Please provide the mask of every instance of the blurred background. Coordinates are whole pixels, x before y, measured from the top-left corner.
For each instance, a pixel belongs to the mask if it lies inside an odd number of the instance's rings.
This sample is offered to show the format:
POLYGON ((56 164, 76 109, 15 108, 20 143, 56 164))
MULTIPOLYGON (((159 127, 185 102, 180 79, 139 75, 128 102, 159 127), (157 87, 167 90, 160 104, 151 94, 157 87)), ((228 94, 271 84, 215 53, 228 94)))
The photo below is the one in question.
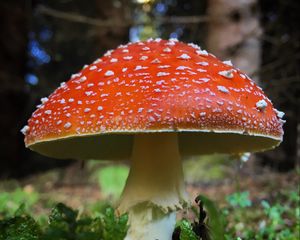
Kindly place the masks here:
POLYGON ((228 156, 207 156, 185 161, 184 168, 188 189, 192 196, 201 192, 219 202, 226 195, 238 192, 250 193, 249 198, 253 201, 260 199, 273 199, 280 189, 289 189, 299 192, 300 131, 299 118, 300 102, 300 2, 296 0, 108 0, 92 0, 88 1, 72 0, 24 0, 2 0, 0 4, 0 102, 1 106, 0 119, 0 192, 10 192, 19 191, 32 194, 34 204, 41 199, 43 203, 34 209, 38 212, 47 207, 48 200, 63 201, 76 208, 81 208, 84 201, 94 203, 101 199, 113 199, 117 197, 122 188, 128 172, 128 167, 122 163, 111 165, 106 162, 89 161, 84 163, 73 160, 60 160, 50 159, 32 152, 24 147, 23 136, 20 131, 42 97, 48 96, 63 81, 68 80, 71 74, 80 70, 84 64, 89 64, 108 50, 130 41, 144 40, 148 38, 177 38, 182 41, 197 43, 223 60, 231 59, 233 64, 249 75, 262 87, 277 109, 285 112, 284 141, 279 147, 272 151, 256 154, 250 157, 250 161, 245 161, 228 156))

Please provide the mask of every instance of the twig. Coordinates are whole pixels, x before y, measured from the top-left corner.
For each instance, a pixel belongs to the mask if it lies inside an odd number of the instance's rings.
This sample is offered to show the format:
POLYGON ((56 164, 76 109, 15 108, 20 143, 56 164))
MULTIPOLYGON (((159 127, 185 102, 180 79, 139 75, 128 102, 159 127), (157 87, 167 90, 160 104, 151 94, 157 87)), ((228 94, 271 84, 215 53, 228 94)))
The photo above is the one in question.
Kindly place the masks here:
MULTIPOLYGON (((92 18, 72 12, 65 12, 54 9, 41 5, 36 8, 37 13, 49 16, 68 21, 86 24, 101 27, 127 27, 133 25, 144 25, 148 23, 147 21, 135 21, 131 20, 121 21, 107 20, 103 20, 92 18)), ((209 21, 209 18, 206 16, 172 16, 168 17, 159 17, 154 20, 163 24, 195 24, 209 21)))

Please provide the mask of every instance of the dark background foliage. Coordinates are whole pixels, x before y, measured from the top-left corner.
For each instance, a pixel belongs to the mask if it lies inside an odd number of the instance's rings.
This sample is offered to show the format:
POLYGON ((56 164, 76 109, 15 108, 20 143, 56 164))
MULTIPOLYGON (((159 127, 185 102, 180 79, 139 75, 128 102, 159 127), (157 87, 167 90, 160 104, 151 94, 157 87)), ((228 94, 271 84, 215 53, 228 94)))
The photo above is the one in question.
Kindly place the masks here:
MULTIPOLYGON (((73 160, 65 161, 59 161, 41 156, 24 148, 23 137, 19 131, 33 112, 41 97, 47 96, 58 86, 60 82, 68 80, 69 76, 80 69, 85 64, 91 62, 106 51, 131 40, 144 39, 148 37, 159 37, 163 38, 176 37, 183 41, 197 43, 204 47, 208 46, 207 41, 209 16, 207 16, 209 3, 214 1, 184 0, 170 0, 144 1, 143 5, 139 1, 119 0, 93 0, 89 1, 71 0, 35 0, 29 1, 5 0, 0 2, 0 102, 1 106, 0 117, 0 178, 22 177, 35 172, 70 164, 73 160)), ((299 132, 300 84, 299 63, 300 51, 299 46, 300 34, 300 4, 298 0, 265 0, 254 2, 251 11, 257 15, 262 31, 258 38, 261 45, 260 66, 252 75, 260 78, 260 83, 273 101, 276 107, 286 112, 285 138, 281 146, 274 151, 257 155, 256 164, 267 165, 278 171, 287 171, 293 169, 299 162, 299 132)), ((244 15, 234 8, 229 17, 234 22, 239 22, 244 15)))

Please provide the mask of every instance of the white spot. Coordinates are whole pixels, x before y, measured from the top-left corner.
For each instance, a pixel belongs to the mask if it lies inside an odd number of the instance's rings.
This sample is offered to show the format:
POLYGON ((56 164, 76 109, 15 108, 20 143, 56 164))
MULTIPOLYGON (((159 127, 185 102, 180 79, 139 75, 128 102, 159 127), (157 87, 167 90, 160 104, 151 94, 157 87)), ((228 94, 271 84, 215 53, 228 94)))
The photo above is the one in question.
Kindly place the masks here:
POLYGON ((228 61, 223 61, 223 63, 229 66, 233 66, 233 65, 231 61, 232 60, 226 60, 228 61))
POLYGON ((80 105, 82 104, 82 101, 80 101, 76 102, 80 105))
POLYGON ((42 104, 45 104, 48 100, 48 98, 46 97, 42 98, 41 99, 42 104))
POLYGON ((161 63, 159 59, 157 58, 153 60, 152 59, 151 63, 161 63))
POLYGON ((224 93, 229 93, 229 91, 226 87, 222 86, 217 86, 218 90, 224 93))
POLYGON ((157 75, 157 77, 166 76, 170 75, 170 73, 166 72, 158 72, 157 75))
POLYGON ((84 93, 88 96, 92 95, 93 93, 93 91, 87 91, 84 93))
POLYGON ((103 110, 103 107, 102 106, 98 106, 97 109, 99 111, 103 110))
POLYGON ((113 57, 110 61, 111 63, 118 62, 118 59, 114 58, 113 57))
POLYGON ((66 129, 70 128, 72 124, 69 122, 67 122, 64 126, 65 130, 66 129))
POLYGON ((110 70, 109 70, 107 71, 106 71, 104 75, 108 77, 109 76, 113 76, 114 74, 114 72, 110 70))
POLYGON ((221 113, 223 111, 221 110, 222 109, 217 108, 213 109, 213 112, 216 113, 221 113))
POLYGON ((62 120, 58 120, 56 123, 56 125, 60 125, 62 122, 62 120))
POLYGON ((26 125, 20 130, 23 135, 26 135, 27 133, 30 129, 30 127, 26 125))
POLYGON ((151 49, 148 47, 143 47, 142 50, 147 51, 151 49))
POLYGON ((89 83, 87 86, 88 87, 93 87, 95 85, 93 83, 89 83))
POLYGON ((103 55, 106 56, 110 56, 113 51, 114 50, 109 50, 103 55))
POLYGON ((202 112, 201 111, 200 116, 205 116, 206 114, 206 112, 202 112))
POLYGON ((66 83, 65 82, 61 82, 60 85, 60 87, 65 87, 66 85, 66 83))
POLYGON ((70 102, 74 102, 74 100, 75 99, 71 98, 67 101, 70 102))
POLYGON ((79 80, 79 82, 83 82, 87 80, 87 77, 86 76, 82 76, 79 80))
POLYGON ((196 73, 192 71, 188 70, 187 72, 192 75, 195 75, 196 73))
POLYGON ((91 70, 96 70, 97 68, 97 66, 92 66, 88 69, 91 70))
POLYGON ((71 77, 71 79, 73 79, 81 76, 81 73, 75 73, 77 74, 72 74, 71 77))
POLYGON ((176 44, 174 40, 172 39, 170 39, 169 42, 168 42, 164 45, 173 46, 176 44))
POLYGON ((103 60, 99 58, 100 59, 97 59, 92 63, 95 64, 102 62, 103 60))
POLYGON ((61 99, 60 102, 62 104, 66 103, 65 102, 65 99, 61 99))
POLYGON ((248 152, 244 152, 246 153, 241 154, 240 159, 241 161, 246 162, 248 161, 251 155, 252 154, 248 152))
POLYGON ((234 71, 231 70, 223 70, 225 71, 220 71, 218 74, 226 78, 233 78, 233 76, 234 76, 232 72, 234 71))
POLYGON ((208 66, 210 64, 207 62, 198 62, 195 64, 203 66, 208 66))
POLYGON ((136 67, 134 70, 136 70, 134 71, 141 70, 149 68, 144 66, 139 65, 137 66, 136 67))
POLYGON ((84 111, 86 113, 91 111, 91 109, 89 108, 85 108, 84 111))
POLYGON ((183 54, 178 57, 177 58, 186 60, 191 58, 189 55, 184 53, 185 54, 183 54))
POLYGON ((122 72, 126 72, 128 68, 124 68, 123 67, 122 72))
POLYGON ((201 78, 198 80, 205 82, 207 82, 211 80, 208 78, 201 78))
POLYGON ((142 56, 141 55, 140 60, 144 60, 143 61, 148 59, 148 56, 142 56))
POLYGON ((164 52, 171 52, 171 49, 167 47, 168 48, 164 48, 163 51, 164 52))
POLYGON ((266 101, 264 100, 260 100, 256 103, 256 107, 260 110, 263 111, 267 106, 268 105, 266 101))
POLYGON ((179 66, 175 69, 178 70, 179 70, 192 69, 190 67, 184 66, 179 66))
POLYGON ((240 76, 244 79, 246 79, 246 76, 244 74, 240 74, 240 76))
POLYGON ((285 113, 281 111, 279 111, 275 109, 274 109, 276 114, 278 118, 282 119, 284 117, 285 113))
POLYGON ((155 117, 154 119, 151 115, 149 118, 149 121, 154 122, 155 121, 155 117))
POLYGON ((208 56, 208 52, 205 50, 198 50, 195 52, 199 55, 206 56, 208 56))
POLYGON ((134 57, 130 56, 126 56, 122 58, 125 60, 130 60, 134 57))
POLYGON ((196 44, 192 43, 188 43, 188 46, 194 47, 193 48, 198 50, 199 49, 201 48, 196 44))
POLYGON ((138 113, 141 113, 142 112, 144 108, 139 108, 138 111, 138 113))
POLYGON ((47 110, 46 109, 45 114, 49 115, 53 112, 51 110, 47 110))
POLYGON ((161 65, 157 67, 161 69, 169 68, 172 66, 168 65, 161 65))
POLYGON ((155 82, 157 83, 155 84, 160 85, 166 82, 163 80, 160 81, 155 82))

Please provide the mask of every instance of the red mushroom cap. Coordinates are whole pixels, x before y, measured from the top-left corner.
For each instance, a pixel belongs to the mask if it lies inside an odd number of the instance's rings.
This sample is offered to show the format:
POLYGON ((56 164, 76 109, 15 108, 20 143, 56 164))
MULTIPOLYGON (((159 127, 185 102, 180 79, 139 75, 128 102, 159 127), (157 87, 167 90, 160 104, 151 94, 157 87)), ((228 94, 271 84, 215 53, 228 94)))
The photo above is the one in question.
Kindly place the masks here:
POLYGON ((121 158, 130 156, 132 145, 133 134, 156 132, 179 132, 180 151, 184 155, 190 155, 202 153, 221 152, 235 153, 240 152, 264 150, 278 145, 282 139, 283 133, 282 127, 283 123, 282 113, 274 109, 271 102, 257 85, 246 75, 239 70, 233 67, 229 61, 223 62, 194 44, 187 44, 173 40, 164 40, 156 39, 119 46, 116 50, 109 51, 101 58, 72 76, 68 82, 62 84, 47 98, 42 98, 42 103, 29 119, 28 124, 23 130, 27 147, 46 155, 61 158, 121 158), (114 150, 117 144, 118 150, 114 150))

